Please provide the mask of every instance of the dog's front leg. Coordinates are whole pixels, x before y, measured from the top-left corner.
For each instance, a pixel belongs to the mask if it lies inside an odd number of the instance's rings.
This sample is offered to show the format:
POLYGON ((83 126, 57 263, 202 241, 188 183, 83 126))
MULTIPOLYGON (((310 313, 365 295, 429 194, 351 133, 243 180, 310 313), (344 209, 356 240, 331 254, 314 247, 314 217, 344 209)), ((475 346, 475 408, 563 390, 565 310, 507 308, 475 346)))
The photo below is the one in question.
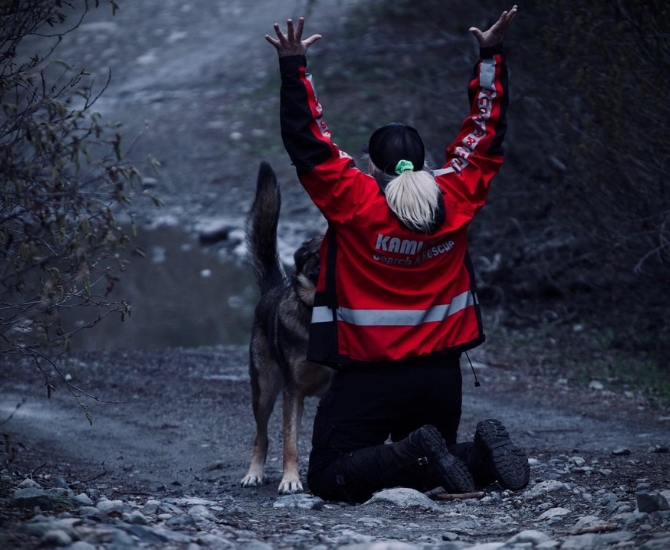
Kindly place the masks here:
POLYGON ((278 491, 281 494, 290 494, 304 491, 299 477, 298 460, 298 436, 304 403, 304 396, 297 391, 295 387, 288 386, 284 388, 283 397, 283 476, 278 491))
POLYGON ((262 485, 265 479, 264 470, 269 443, 268 436, 268 424, 275 402, 283 383, 278 367, 273 363, 263 363, 262 358, 252 356, 252 372, 258 382, 252 384, 252 404, 256 426, 256 434, 250 467, 246 475, 241 481, 242 487, 253 487, 262 485))

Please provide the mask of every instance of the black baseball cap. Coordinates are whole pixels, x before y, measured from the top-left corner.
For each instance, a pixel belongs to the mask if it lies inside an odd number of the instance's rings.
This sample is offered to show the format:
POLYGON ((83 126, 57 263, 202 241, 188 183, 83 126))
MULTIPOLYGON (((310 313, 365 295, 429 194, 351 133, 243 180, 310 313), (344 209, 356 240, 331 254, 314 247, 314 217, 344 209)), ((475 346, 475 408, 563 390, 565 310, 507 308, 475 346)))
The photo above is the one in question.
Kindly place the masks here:
POLYGON ((396 175, 396 166, 401 159, 412 162, 414 171, 419 171, 423 169, 425 158, 425 150, 423 142, 416 129, 400 123, 393 122, 377 129, 371 136, 369 141, 363 148, 363 152, 368 153, 374 165, 389 175, 396 175))

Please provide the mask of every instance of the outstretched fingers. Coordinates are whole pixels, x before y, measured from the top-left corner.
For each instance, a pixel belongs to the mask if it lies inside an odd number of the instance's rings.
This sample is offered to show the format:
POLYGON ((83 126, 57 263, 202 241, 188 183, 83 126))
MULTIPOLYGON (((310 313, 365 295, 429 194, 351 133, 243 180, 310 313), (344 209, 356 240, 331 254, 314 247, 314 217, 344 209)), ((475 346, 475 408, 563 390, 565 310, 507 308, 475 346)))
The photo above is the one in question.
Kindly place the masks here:
POLYGON ((501 32, 508 28, 511 24, 517 12, 517 7, 515 4, 510 11, 504 11, 501 15, 500 20, 499 18, 498 22, 493 26, 498 28, 501 32))
POLYGON ((278 38, 279 39, 274 39, 269 35, 265 35, 265 39, 271 44, 277 48, 286 43, 286 38, 281 29, 279 23, 273 23, 273 27, 278 38))
MULTIPOLYGON (((294 28, 293 21, 292 19, 288 19, 287 22, 287 39, 289 43, 293 43, 300 40, 300 37, 296 35, 294 28)), ((300 23, 299 26, 299 32, 301 32, 300 29, 300 23)))
POLYGON ((277 22, 273 25, 277 37, 276 39, 266 34, 265 39, 277 49, 280 57, 292 55, 304 55, 308 47, 321 38, 323 36, 316 34, 302 41, 302 37, 304 26, 304 18, 300 17, 296 26, 291 18, 287 20, 287 30, 285 35, 277 22))
POLYGON ((511 10, 502 12, 502 13, 498 20, 487 30, 483 32, 479 29, 475 27, 471 27, 469 30, 477 39, 481 47, 492 46, 502 42, 505 30, 510 26, 516 15, 518 9, 517 5, 514 5, 511 10))

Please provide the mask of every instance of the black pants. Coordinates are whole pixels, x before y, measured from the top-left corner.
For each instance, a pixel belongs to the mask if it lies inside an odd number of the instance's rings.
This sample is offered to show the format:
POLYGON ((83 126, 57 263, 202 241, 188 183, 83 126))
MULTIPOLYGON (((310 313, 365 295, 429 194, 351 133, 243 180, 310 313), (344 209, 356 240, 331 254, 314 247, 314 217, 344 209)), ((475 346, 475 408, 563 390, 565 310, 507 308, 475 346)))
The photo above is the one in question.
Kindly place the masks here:
POLYGON ((469 444, 456 444, 462 401, 462 381, 458 357, 450 357, 423 364, 376 367, 349 367, 337 372, 330 388, 319 405, 314 423, 312 449, 309 460, 308 481, 311 492, 325 499, 353 502, 362 502, 382 488, 402 485, 412 487, 412 479, 401 473, 403 466, 384 444, 389 436, 394 443, 402 440, 411 432, 426 424, 432 424, 441 432, 451 452, 457 456, 466 456, 469 444))

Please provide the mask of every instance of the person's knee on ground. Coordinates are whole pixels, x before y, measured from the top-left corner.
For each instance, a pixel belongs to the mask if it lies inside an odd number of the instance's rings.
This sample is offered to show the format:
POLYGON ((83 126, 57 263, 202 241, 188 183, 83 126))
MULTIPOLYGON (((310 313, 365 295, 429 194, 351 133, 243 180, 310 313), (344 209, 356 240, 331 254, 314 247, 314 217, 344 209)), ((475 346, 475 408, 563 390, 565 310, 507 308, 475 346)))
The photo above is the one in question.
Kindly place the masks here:
POLYGON ((387 488, 404 487, 425 491, 440 487, 451 493, 467 493, 475 490, 474 482, 465 464, 449 453, 442 437, 435 427, 427 425, 409 434, 407 438, 395 443, 379 445, 344 453, 334 458, 327 464, 316 467, 317 456, 311 457, 308 478, 310 489, 314 494, 328 500, 342 500, 355 503, 367 501, 374 492, 387 488))

